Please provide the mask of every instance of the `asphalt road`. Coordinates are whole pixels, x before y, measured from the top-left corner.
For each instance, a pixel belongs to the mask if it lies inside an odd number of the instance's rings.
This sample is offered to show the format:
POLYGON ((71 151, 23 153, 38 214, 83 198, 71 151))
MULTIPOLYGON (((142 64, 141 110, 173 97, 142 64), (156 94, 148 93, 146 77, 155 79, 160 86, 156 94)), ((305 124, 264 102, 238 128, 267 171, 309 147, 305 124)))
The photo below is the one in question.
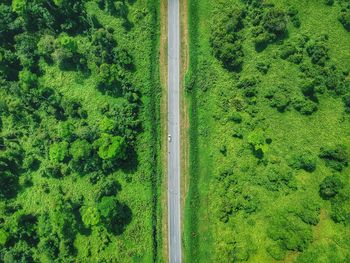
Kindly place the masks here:
POLYGON ((182 262, 181 245, 181 232, 180 199, 180 43, 179 0, 168 0, 168 134, 169 132, 168 141, 168 232, 169 262, 172 263, 177 263, 182 262))

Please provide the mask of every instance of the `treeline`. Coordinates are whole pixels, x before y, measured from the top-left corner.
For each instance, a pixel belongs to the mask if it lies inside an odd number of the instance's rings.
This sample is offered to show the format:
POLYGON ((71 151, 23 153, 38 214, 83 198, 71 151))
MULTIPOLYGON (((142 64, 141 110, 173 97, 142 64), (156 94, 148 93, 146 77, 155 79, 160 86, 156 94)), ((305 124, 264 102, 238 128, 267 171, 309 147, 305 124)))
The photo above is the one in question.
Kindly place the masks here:
MULTIPOLYGON (((94 15, 89 15, 85 6, 87 1, 56 0, 42 1, 13 0, 0 2, 0 185, 0 261, 13 262, 62 261, 72 263, 76 250, 73 243, 78 231, 88 231, 94 226, 100 227, 101 235, 108 239, 108 233, 121 234, 125 226, 131 219, 131 210, 115 198, 119 188, 118 183, 106 176, 119 169, 126 168, 134 157, 134 148, 136 136, 141 130, 141 123, 138 116, 141 95, 139 89, 131 84, 130 80, 134 69, 133 59, 127 50, 121 48, 114 36, 112 28, 102 26, 94 15), (44 83, 45 65, 56 66, 62 71, 76 71, 85 76, 93 76, 96 80, 96 89, 109 97, 119 98, 119 104, 106 102, 99 106, 100 120, 96 123, 90 122, 89 109, 85 108, 79 99, 71 98, 44 83), (97 188, 94 204, 84 203, 84 196, 76 200, 67 197, 61 187, 46 183, 41 184, 42 192, 54 199, 53 209, 28 214, 16 200, 16 195, 33 185, 32 177, 35 173, 41 177, 57 180, 76 174, 89 177, 89 182, 97 188)), ((100 9, 123 20, 126 27, 131 25, 127 19, 128 9, 126 1, 97 0, 100 9)))

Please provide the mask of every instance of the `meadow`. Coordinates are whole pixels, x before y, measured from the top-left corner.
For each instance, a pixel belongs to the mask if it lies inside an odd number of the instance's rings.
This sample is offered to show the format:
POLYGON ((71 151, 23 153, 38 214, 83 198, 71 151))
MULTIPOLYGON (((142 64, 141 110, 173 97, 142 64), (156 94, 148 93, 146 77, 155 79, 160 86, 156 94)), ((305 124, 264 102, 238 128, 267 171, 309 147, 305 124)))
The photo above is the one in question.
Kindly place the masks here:
POLYGON ((350 157, 350 64, 349 1, 343 1, 223 0, 207 1, 190 0, 189 5, 190 68, 186 78, 187 95, 190 106, 190 182, 185 212, 185 230, 184 243, 187 262, 347 262, 350 258, 350 220, 349 203, 350 183, 348 162, 350 157))

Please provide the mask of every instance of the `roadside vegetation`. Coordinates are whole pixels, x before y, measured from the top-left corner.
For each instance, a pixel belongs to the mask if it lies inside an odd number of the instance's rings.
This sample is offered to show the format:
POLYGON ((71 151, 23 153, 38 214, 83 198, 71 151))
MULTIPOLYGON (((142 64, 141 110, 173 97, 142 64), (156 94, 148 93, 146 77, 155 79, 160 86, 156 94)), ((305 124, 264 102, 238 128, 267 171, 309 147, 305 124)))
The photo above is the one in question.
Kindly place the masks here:
POLYGON ((190 68, 186 78, 186 85, 191 111, 191 144, 190 183, 185 214, 185 245, 187 262, 348 262, 350 258, 350 167, 350 64, 349 1, 341 0, 328 1, 242 0, 190 0, 189 4, 190 68))
POLYGON ((154 262, 158 258, 160 239, 160 212, 158 196, 159 172, 158 161, 158 116, 159 80, 157 63, 158 19, 158 1, 60 0, 6 0, 0 2, 0 262, 154 262))

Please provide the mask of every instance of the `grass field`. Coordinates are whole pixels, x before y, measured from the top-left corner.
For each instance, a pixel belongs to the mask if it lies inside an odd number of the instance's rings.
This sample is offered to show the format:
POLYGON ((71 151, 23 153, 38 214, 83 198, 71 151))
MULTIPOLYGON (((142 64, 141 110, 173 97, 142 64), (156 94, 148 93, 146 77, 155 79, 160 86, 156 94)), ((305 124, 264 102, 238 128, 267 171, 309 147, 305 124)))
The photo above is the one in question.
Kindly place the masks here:
MULTIPOLYGON (((279 10, 296 9, 300 27, 296 27, 288 19, 287 34, 280 40, 269 44, 260 52, 254 48, 253 27, 250 21, 250 9, 241 0, 199 1, 193 0, 189 2, 190 52, 190 70, 187 77, 187 86, 191 103, 191 127, 190 131, 191 155, 190 170, 191 174, 190 187, 185 214, 185 237, 186 258, 188 262, 274 262, 280 260, 284 262, 346 262, 349 258, 349 221, 333 220, 336 207, 348 206, 347 198, 341 204, 319 197, 320 185, 327 176, 335 176, 342 181, 344 194, 349 188, 349 167, 345 166, 341 171, 332 170, 320 156, 320 147, 339 144, 350 150, 350 119, 344 108, 342 97, 330 91, 317 92, 317 110, 309 115, 302 114, 293 107, 293 99, 280 112, 269 100, 269 93, 278 93, 280 88, 288 91, 286 97, 294 98, 302 95, 300 89, 305 80, 304 73, 299 64, 314 67, 304 52, 301 64, 293 63, 280 57, 283 48, 289 43, 294 43, 301 34, 315 40, 323 34, 327 35, 328 59, 325 66, 334 65, 344 72, 345 79, 349 80, 350 60, 350 35, 337 19, 342 5, 337 0, 331 7, 321 1, 263 1, 269 9, 273 5, 279 10), (229 6, 246 10, 246 17, 240 32, 244 57, 241 71, 226 70, 220 61, 214 57, 210 43, 211 31, 217 25, 210 19, 217 13, 221 15, 229 6), (312 172, 293 165, 294 157, 308 152, 316 164, 312 172), (263 156, 258 155, 251 147, 255 140, 264 145, 263 156), (242 85, 253 79, 257 82, 250 96, 242 85), (268 71, 263 73, 257 69, 258 63, 268 65, 268 71), (311 223, 304 215, 314 213, 315 222, 311 223)), ((349 86, 345 86, 345 93, 349 91, 349 86)))

